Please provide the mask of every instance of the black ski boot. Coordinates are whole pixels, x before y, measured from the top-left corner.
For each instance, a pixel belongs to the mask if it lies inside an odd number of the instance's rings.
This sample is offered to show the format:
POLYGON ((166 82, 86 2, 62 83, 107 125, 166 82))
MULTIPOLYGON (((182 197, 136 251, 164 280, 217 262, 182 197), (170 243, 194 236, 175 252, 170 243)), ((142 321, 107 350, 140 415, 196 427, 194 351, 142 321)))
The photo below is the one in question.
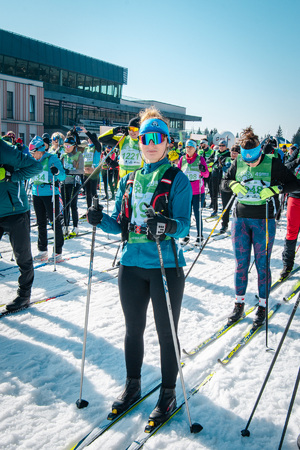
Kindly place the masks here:
POLYGON ((6 305, 6 310, 11 312, 16 311, 20 309, 25 308, 29 305, 30 301, 30 297, 27 297, 17 296, 14 300, 6 305))
POLYGON ((159 398, 157 403, 154 409, 150 415, 147 426, 145 428, 145 432, 149 433, 158 425, 164 422, 169 418, 176 407, 176 393, 175 388, 173 389, 165 388, 161 387, 159 398))
POLYGON ((141 397, 141 378, 136 379, 132 378, 127 378, 126 381, 125 388, 121 395, 115 400, 112 406, 112 412, 106 417, 110 420, 112 420, 117 416, 124 412, 126 410, 141 397))
POLYGON ((293 266, 284 266, 282 272, 281 271, 280 276, 281 280, 283 280, 289 277, 293 268, 293 266))
POLYGON ((266 308, 262 306, 258 306, 258 307, 253 320, 253 328, 255 329, 263 325, 265 321, 266 313, 266 308))
POLYGON ((230 325, 235 322, 239 320, 243 315, 244 311, 244 303, 240 303, 236 302, 233 310, 231 314, 228 318, 228 325, 230 325))

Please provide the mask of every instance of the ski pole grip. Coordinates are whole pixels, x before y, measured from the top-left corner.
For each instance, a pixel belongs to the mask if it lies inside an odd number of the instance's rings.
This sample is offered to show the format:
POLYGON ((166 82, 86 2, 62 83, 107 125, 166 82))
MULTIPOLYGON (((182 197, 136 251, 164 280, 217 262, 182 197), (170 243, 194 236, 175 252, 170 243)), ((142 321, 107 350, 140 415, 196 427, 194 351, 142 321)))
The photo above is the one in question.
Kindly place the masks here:
POLYGON ((98 196, 94 196, 92 200, 93 208, 95 208, 97 211, 99 208, 99 201, 98 196))

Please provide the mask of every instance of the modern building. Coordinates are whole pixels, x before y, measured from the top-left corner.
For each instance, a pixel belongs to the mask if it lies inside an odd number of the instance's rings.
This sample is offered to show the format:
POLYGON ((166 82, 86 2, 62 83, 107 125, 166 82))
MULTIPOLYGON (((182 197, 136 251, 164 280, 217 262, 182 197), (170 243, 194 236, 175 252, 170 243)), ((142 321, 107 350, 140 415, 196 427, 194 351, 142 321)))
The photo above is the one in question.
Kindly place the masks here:
POLYGON ((25 143, 29 140, 32 134, 46 132, 60 131, 65 132, 74 125, 82 124, 90 130, 98 132, 101 125, 112 126, 125 124, 142 109, 155 103, 165 116, 170 120, 171 132, 175 135, 184 130, 186 121, 201 121, 201 117, 186 115, 186 108, 153 101, 133 100, 122 98, 122 87, 127 84, 128 70, 122 67, 14 33, 0 29, 0 57, 1 133, 12 130, 19 134, 24 133, 25 143))

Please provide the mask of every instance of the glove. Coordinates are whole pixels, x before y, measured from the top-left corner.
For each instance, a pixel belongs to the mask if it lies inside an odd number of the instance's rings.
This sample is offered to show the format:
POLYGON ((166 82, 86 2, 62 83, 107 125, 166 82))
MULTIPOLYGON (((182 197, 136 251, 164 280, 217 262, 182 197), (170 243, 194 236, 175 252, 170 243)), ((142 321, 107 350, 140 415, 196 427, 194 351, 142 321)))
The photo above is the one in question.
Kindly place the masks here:
POLYGON ((265 200, 275 195, 280 193, 280 190, 278 186, 272 186, 265 188, 260 192, 260 196, 262 200, 265 200))
POLYGON ((87 220, 91 225, 95 226, 101 223, 103 216, 103 212, 102 214, 103 207, 102 205, 98 205, 98 209, 94 208, 93 206, 88 209, 87 214, 87 220))
POLYGON ((201 172, 205 172, 206 170, 205 166, 204 165, 200 163, 199 166, 200 173, 201 172))
POLYGON ((6 171, 5 170, 2 166, 0 169, 0 181, 5 180, 6 171))
POLYGON ((50 170, 53 176, 58 175, 59 173, 59 169, 53 165, 53 166, 50 167, 50 170))
POLYGON ((120 134, 125 134, 127 137, 128 133, 128 128, 127 126, 121 127, 122 126, 118 127, 117 127, 113 129, 113 133, 114 135, 118 134, 122 133, 120 134))
POLYGON ((11 182, 12 173, 6 170, 2 167, 1 169, 0 167, 0 181, 11 182))
POLYGON ((243 196, 247 194, 247 188, 237 181, 236 180, 232 180, 229 184, 229 186, 233 193, 237 195, 238 195, 240 192, 243 196))
POLYGON ((147 225, 149 231, 156 240, 158 238, 165 233, 168 233, 173 234, 176 232, 177 228, 177 223, 175 220, 171 219, 168 218, 159 213, 156 213, 155 216, 149 217, 147 217, 144 221, 147 225))
POLYGON ((65 168, 64 167, 65 174, 68 175, 69 175, 70 171, 69 169, 65 168))

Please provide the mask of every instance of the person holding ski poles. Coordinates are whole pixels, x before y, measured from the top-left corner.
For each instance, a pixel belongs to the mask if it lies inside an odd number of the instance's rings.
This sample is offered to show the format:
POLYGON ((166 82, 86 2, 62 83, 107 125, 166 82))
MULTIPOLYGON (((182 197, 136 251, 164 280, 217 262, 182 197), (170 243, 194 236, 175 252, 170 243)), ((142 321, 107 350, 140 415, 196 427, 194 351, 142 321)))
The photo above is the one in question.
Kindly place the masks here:
POLYGON ((78 149, 76 139, 71 134, 66 137, 64 144, 65 151, 62 157, 63 166, 66 174, 66 178, 61 185, 61 192, 64 208, 63 215, 64 213, 64 221, 63 234, 67 237, 69 233, 70 215, 70 208, 72 213, 73 228, 70 235, 78 235, 78 206, 77 208, 78 195, 81 184, 81 180, 80 175, 84 174, 84 162, 82 154, 78 149))
POLYGON ((227 149, 227 144, 226 140, 220 140, 218 146, 218 147, 212 155, 208 160, 208 164, 209 163, 213 162, 212 169, 210 177, 211 177, 211 193, 212 207, 213 211, 211 217, 217 216, 218 212, 218 200, 220 189, 220 184, 222 179, 223 171, 223 167, 226 161, 226 158, 230 158, 230 152, 228 148, 227 149))
MULTIPOLYGON (((210 175, 204 157, 198 155, 196 148, 197 146, 195 140, 189 139, 186 143, 186 155, 181 157, 178 163, 178 167, 183 171, 190 181, 193 193, 192 200, 192 207, 196 221, 197 235, 195 246, 200 247, 203 236, 203 230, 202 213, 200 218, 200 211, 199 206, 201 201, 201 211, 203 207, 205 196, 205 188, 203 178, 206 178, 210 175), (200 234, 200 221, 201 219, 201 237, 200 234)), ((190 240, 189 232, 180 242, 184 245, 188 244, 190 240)))
POLYGON ((125 347, 125 358, 127 375, 125 389, 112 405, 112 414, 117 415, 125 410, 141 396, 141 373, 144 351, 143 335, 145 330, 147 309, 151 297, 156 327, 159 338, 161 357, 162 386, 157 404, 150 416, 156 422, 165 421, 171 414, 176 405, 176 397, 175 388, 178 368, 162 280, 160 261, 155 240, 159 236, 176 330, 178 325, 184 287, 184 278, 183 267, 185 263, 182 250, 175 240, 186 235, 189 231, 192 190, 189 180, 177 167, 171 167, 167 157, 167 152, 170 135, 166 121, 157 109, 153 107, 140 112, 139 144, 144 161, 144 167, 121 178, 116 198, 115 207, 111 217, 99 210, 89 208, 87 216, 90 224, 99 226, 103 231, 114 234, 122 233, 123 246, 119 272, 119 292, 126 324, 125 347), (155 210, 155 217, 147 218, 146 209, 151 204, 155 210))
MULTIPOLYGON (((52 201, 53 195, 53 177, 55 177, 55 212, 56 216, 55 225, 55 259, 58 263, 62 258, 62 249, 64 242, 61 223, 61 217, 59 214, 59 188, 58 181, 65 181, 66 175, 61 162, 56 155, 47 152, 43 141, 41 137, 35 136, 31 141, 29 145, 29 150, 34 159, 40 161, 43 167, 43 171, 31 179, 33 182, 32 191, 34 208, 36 215, 38 227, 38 247, 39 253, 34 258, 35 261, 48 261, 48 250, 47 227, 48 221, 53 222, 53 205, 52 201)), ((49 262, 54 262, 54 254, 49 258, 49 262)))
POLYGON ((224 190, 231 190, 237 197, 233 210, 232 228, 231 232, 233 249, 236 263, 235 272, 235 289, 236 295, 234 308, 228 319, 229 324, 233 323, 243 316, 244 308, 244 302, 248 279, 248 269, 250 264, 251 248, 253 246, 258 278, 259 305, 253 321, 253 328, 260 326, 264 323, 266 315, 266 299, 269 292, 266 292, 266 276, 269 290, 271 285, 271 273, 269 269, 267 274, 266 246, 268 242, 268 268, 270 267, 270 259, 275 236, 275 220, 276 210, 274 197, 280 193, 293 192, 299 185, 296 176, 284 166, 280 159, 263 154, 258 136, 254 134, 252 127, 247 127, 242 133, 239 141, 241 153, 233 162, 228 170, 222 183, 224 190), (266 223, 268 223, 268 240, 267 236, 266 223))

